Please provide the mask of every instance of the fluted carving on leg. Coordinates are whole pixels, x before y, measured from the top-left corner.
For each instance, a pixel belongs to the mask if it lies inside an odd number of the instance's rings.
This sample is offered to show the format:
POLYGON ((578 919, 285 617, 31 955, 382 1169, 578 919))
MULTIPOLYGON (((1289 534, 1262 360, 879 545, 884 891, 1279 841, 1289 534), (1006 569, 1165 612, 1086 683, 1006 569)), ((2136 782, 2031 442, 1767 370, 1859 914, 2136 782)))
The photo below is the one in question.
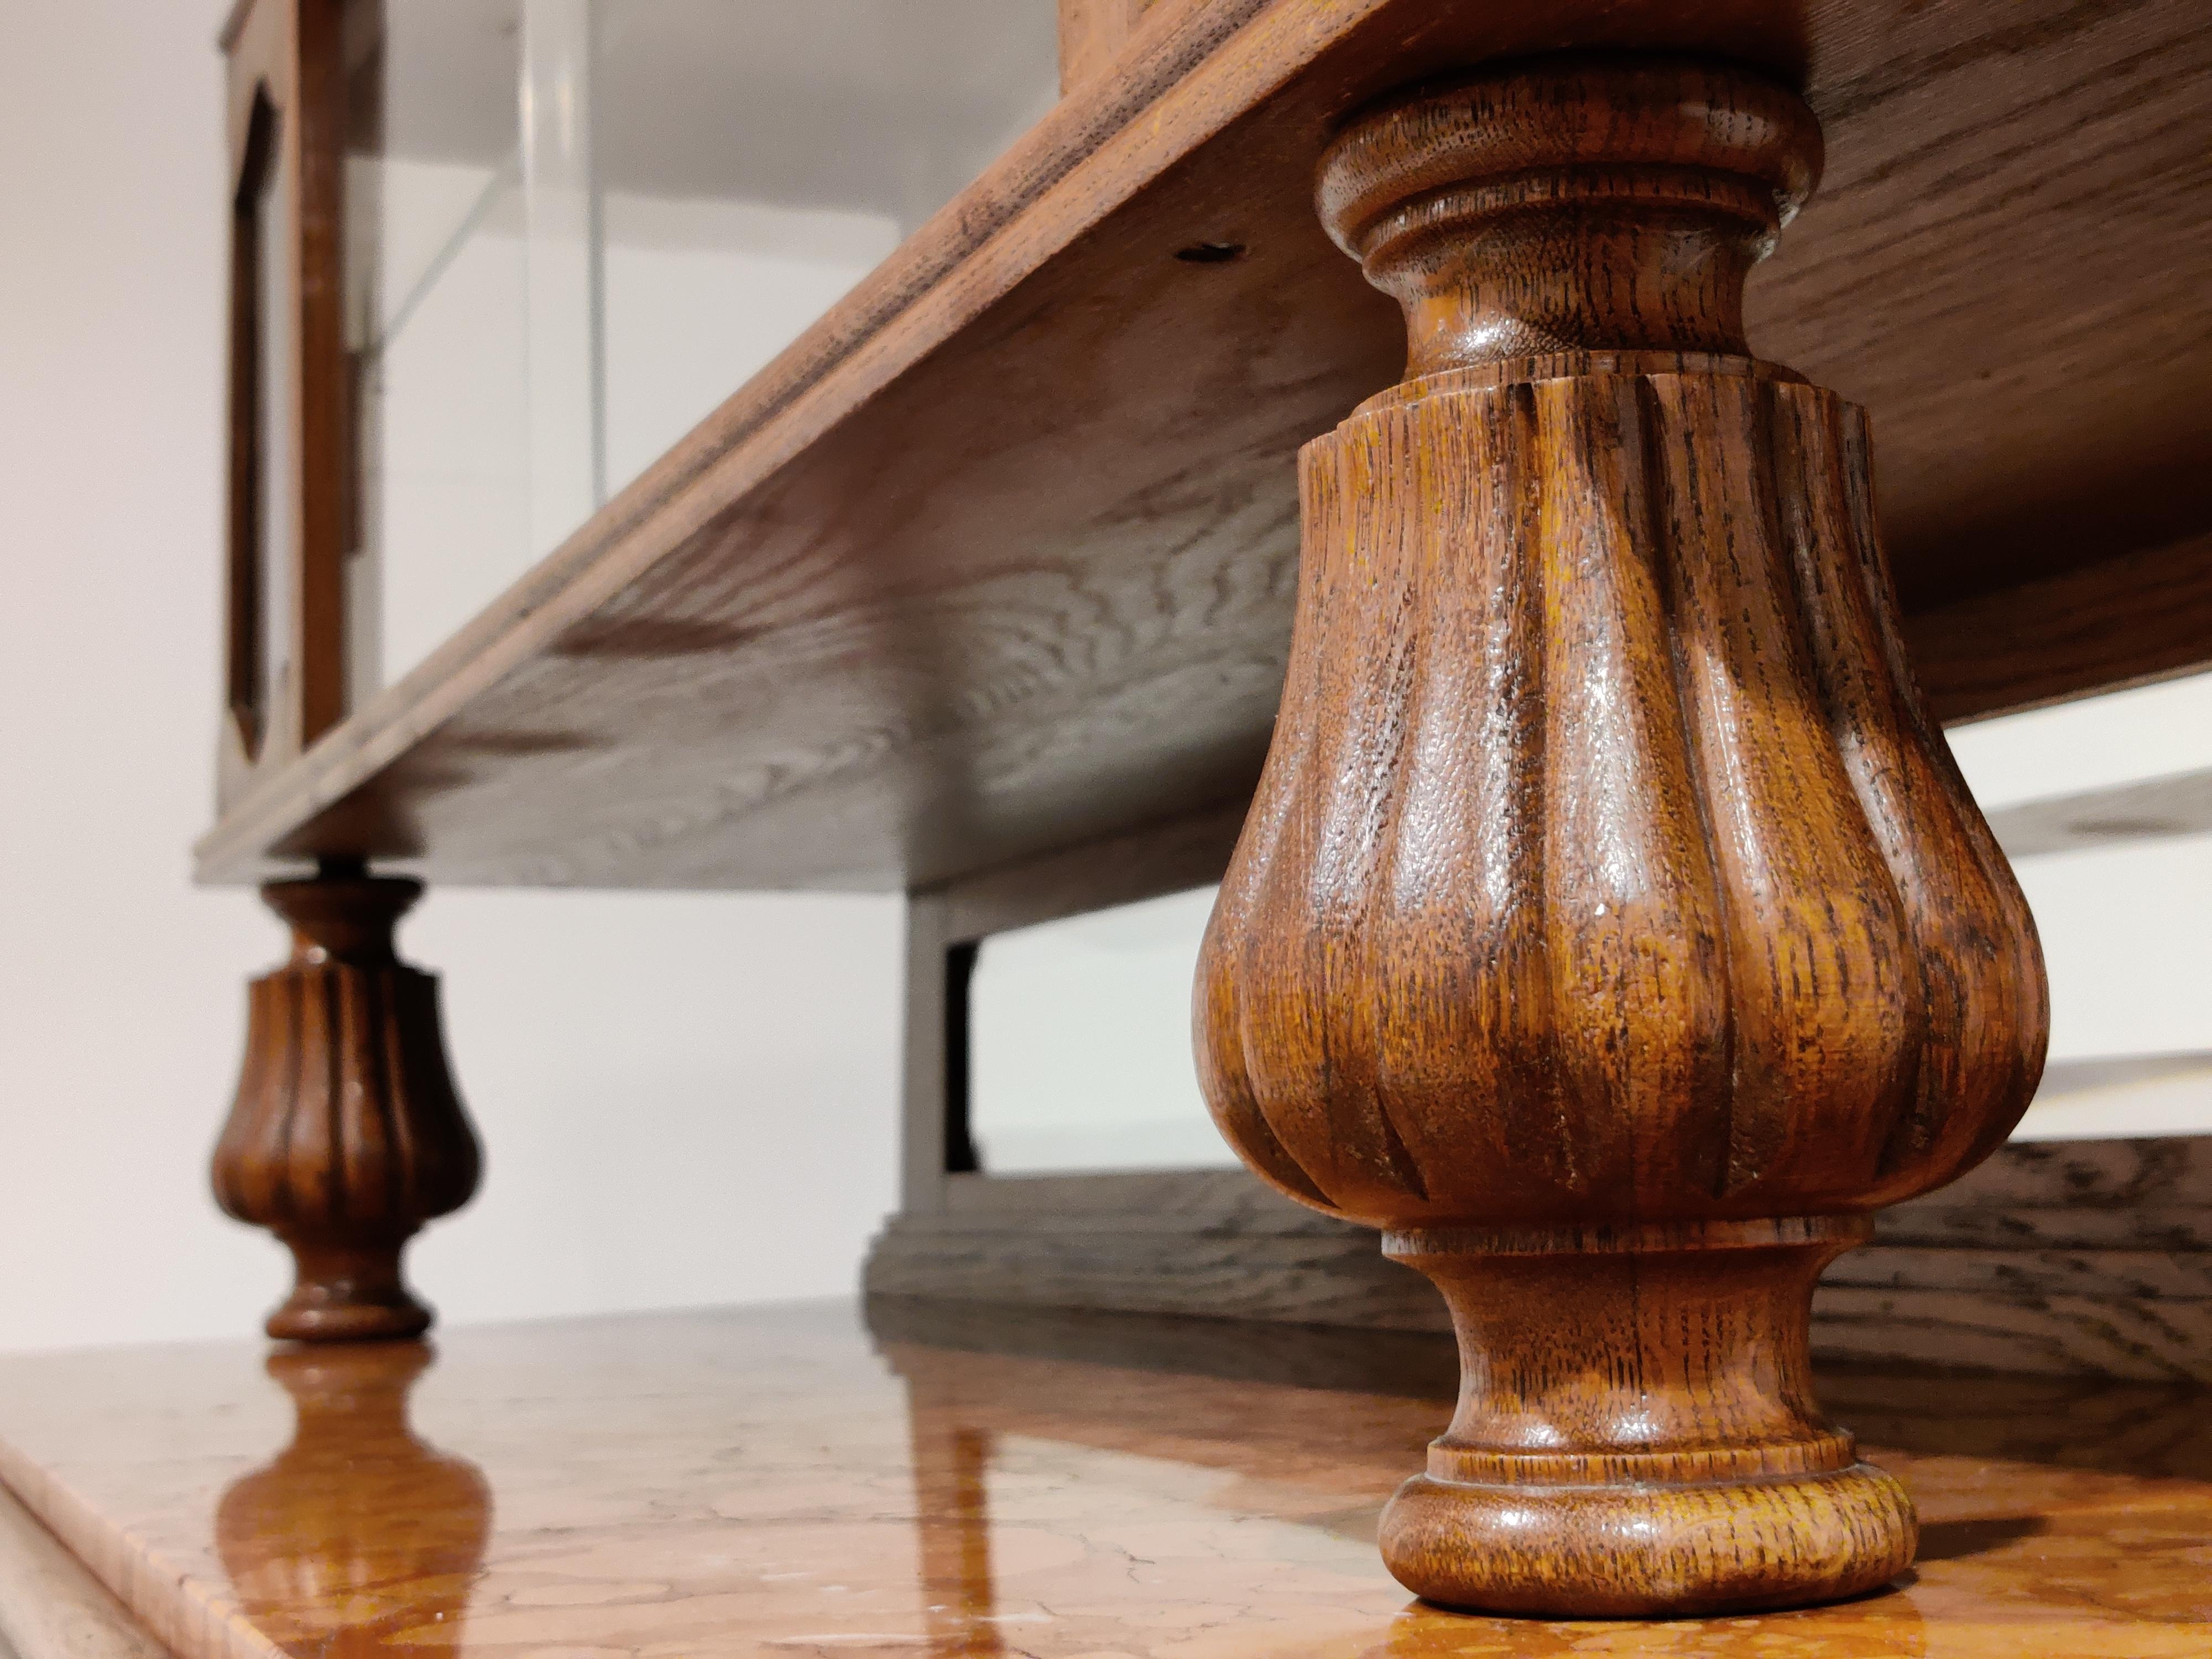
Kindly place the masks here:
POLYGON ((228 1214, 275 1232, 292 1250, 298 1272, 295 1291, 266 1324, 271 1337, 340 1340, 416 1335, 429 1325, 431 1312, 408 1291, 399 1269, 403 1246, 424 1222, 460 1208, 477 1189, 481 1153, 447 1065, 435 979, 401 962, 392 950, 392 927, 422 891, 413 880, 346 876, 270 884, 263 896, 293 928, 291 959, 249 986, 247 1048, 235 1102, 212 1161, 215 1195, 228 1214))
POLYGON ((1201 1073, 1218 1121, 1251 1164, 1294 1198, 1386 1230, 1389 1251, 1436 1279, 1452 1306, 1467 1375, 1460 1418, 1385 1522, 1385 1555, 1411 1589, 1464 1604, 1560 1614, 1778 1606, 1868 1588, 1910 1561, 1914 1522, 1903 1492, 1817 1416, 1806 1357, 1806 1305, 1820 1267, 1864 1236, 1863 1212, 1949 1181, 2000 1143, 2033 1094, 2046 1025, 2040 960, 2023 898, 1912 684, 1875 524, 1863 413, 1744 349, 1735 290, 1818 172, 1817 132, 1791 94, 1737 70, 1614 63, 1505 69, 1364 116, 1331 149, 1320 191, 1329 228, 1407 307, 1410 375, 1303 453, 1303 584, 1274 745, 1201 954, 1196 1026, 1201 1073))

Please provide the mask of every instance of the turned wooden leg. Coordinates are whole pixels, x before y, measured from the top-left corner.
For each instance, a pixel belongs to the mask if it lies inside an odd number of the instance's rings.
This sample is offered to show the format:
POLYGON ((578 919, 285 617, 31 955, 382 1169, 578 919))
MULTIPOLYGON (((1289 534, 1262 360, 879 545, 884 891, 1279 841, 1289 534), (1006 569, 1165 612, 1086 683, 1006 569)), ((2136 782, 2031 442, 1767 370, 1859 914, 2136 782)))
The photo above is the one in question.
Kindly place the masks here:
POLYGON ((1867 1212, 1952 1180, 2002 1141, 2039 1080, 2046 1022, 2040 958, 2023 900, 1912 684, 1875 525, 1864 416, 1744 344, 1741 286, 1818 175, 1818 128, 1794 94, 1745 70, 1676 62, 1553 59, 1506 66, 1394 102, 1354 121, 1324 157, 1319 204, 1331 234, 1407 311, 1408 375, 1304 452, 1302 583, 1286 686, 1268 764, 1201 956, 1196 1026, 1201 1070, 1217 1121, 1250 1164, 1292 1197, 1385 1230, 1385 1248, 1438 1283, 1455 1318, 1464 1377, 1458 1415, 1384 1517, 1382 1551, 1405 1585, 1448 1604, 1555 1615, 1681 1613, 1792 1606, 1878 1586, 1911 1562, 1916 1522, 1905 1493, 1820 1417, 1808 1378, 1808 1304, 1820 1268, 1867 1235, 1867 1212))
POLYGON ((212 1160, 215 1195, 228 1214, 275 1232, 293 1251, 296 1287, 265 1325, 272 1338, 335 1340, 416 1336, 430 1324, 432 1313, 407 1290, 399 1265, 404 1245, 425 1221, 459 1209, 474 1193, 481 1170, 478 1146, 447 1067, 434 978, 398 960, 392 944, 394 924, 421 895, 419 882, 331 871, 316 878, 270 884, 262 896, 292 927, 291 959, 249 986, 247 1048, 236 1098, 212 1160))

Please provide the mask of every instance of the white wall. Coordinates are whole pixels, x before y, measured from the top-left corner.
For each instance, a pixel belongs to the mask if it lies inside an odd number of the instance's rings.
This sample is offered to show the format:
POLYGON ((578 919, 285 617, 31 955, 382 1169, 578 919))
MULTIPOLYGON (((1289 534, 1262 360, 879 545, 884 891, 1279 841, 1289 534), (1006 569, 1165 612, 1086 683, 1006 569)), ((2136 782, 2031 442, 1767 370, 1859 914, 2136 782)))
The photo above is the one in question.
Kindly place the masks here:
MULTIPOLYGON (((2016 867, 2042 934, 2051 988, 2051 1058, 2056 1061, 2111 1056, 2212 1052, 2212 836, 2195 834, 2022 859, 2016 867)), ((1954 751, 1986 810, 2212 767, 2212 674, 2197 676, 1961 727, 1951 733, 1954 751)), ((2203 1128, 2212 1128, 2212 1089, 2208 1089, 2203 1128)))
MULTIPOLYGON (((277 1247, 216 1214, 204 1165, 234 1081, 241 1033, 241 980, 282 954, 278 930, 247 895, 191 889, 185 848, 210 818, 216 674, 223 181, 216 32, 228 0, 0 0, 0 217, 10 251, 0 265, 0 1348, 248 1333, 286 1277, 277 1247)), ((446 973, 455 1065, 489 1148, 483 1195, 416 1247, 416 1282, 451 1321, 825 1293, 849 1285, 865 1237, 893 1200, 896 905, 887 899, 447 893, 435 892, 402 936, 410 954, 446 973)))
POLYGON ((605 201, 606 467, 611 493, 623 489, 896 249, 901 237, 896 222, 881 214, 612 193, 605 201))

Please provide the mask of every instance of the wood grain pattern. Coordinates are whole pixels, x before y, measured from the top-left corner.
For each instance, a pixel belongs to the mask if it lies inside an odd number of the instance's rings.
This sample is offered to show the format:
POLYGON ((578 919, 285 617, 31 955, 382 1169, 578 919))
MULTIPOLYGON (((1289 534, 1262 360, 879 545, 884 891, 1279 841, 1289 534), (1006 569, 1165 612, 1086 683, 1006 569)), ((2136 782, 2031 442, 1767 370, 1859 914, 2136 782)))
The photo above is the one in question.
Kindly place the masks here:
POLYGON ((869 1254, 862 1283, 868 1296, 922 1298, 1001 1308, 1040 1308, 1180 1316, 1375 1330, 1441 1333, 1449 1329, 1448 1315, 1429 1283, 1378 1255, 1371 1231, 1243 1232, 1229 1224, 1124 1231, 1105 1224, 1081 1230, 1057 1225, 1050 1218, 927 1219, 902 1216, 891 1219, 869 1254))
POLYGON ((1214 884, 1225 869, 1246 816, 1246 803, 1230 805, 983 872, 927 890, 945 902, 948 934, 957 940, 980 940, 994 933, 1214 884))
POLYGON ((1450 1426, 1383 1514, 1379 1545, 1395 1577, 1428 1599, 1504 1612, 1583 1617, 1744 1611, 1834 1599, 1889 1582, 1913 1560, 1917 1517, 1893 1477, 1859 1460, 1855 1437, 1823 1420, 1813 1391, 1808 1326, 1810 1297, 1820 1268, 1869 1231, 1863 1218, 1565 1229, 1492 1234, 1435 1229, 1389 1237, 1385 1249, 1431 1278, 1446 1296, 1462 1356, 1462 1396, 1450 1426))
POLYGON ((1322 159, 1318 204, 1329 234, 1406 312, 1409 377, 1302 452, 1302 578, 1285 692, 1266 770, 1200 950, 1194 1024, 1200 1081, 1224 1138, 1285 1195, 1385 1231, 1384 1250, 1437 1283, 1463 1354, 1459 1413, 1382 1518, 1384 1559, 1409 1589, 1446 1604, 1556 1617, 1645 1615, 1798 1606, 1885 1583, 1912 1559, 1916 1522, 1904 1492, 1819 1418, 1810 1389, 1809 1299, 1822 1267, 1872 1231, 1863 1212, 1944 1184, 2001 1145, 2035 1093, 2048 1024, 2041 963, 2026 903, 1910 678, 1875 519, 1864 416, 1747 352, 1741 284, 1819 177, 1818 128, 1795 94, 1741 69, 1672 59, 1561 58, 1505 66, 1385 103, 1349 125, 1322 159))
MULTIPOLYGON (((1816 1358, 1847 1363, 1908 1363, 1958 1370, 2212 1383, 2212 1138, 2009 1144, 1953 1185, 1878 1212, 1873 1243, 1843 1255, 1827 1269, 1813 1304, 1812 1344, 1816 1358)), ((939 1213, 893 1218, 871 1251, 865 1280, 871 1295, 930 1298, 998 1308, 1034 1307, 1206 1316, 1402 1332, 1447 1332, 1449 1312, 1417 1275, 1377 1255, 1370 1231, 1285 1200, 1242 1170, 1017 1177, 963 1176, 947 1181, 939 1213)))
MULTIPOLYGON (((1827 182, 1748 287, 1745 318, 1771 356, 1870 409, 1882 438, 1881 492, 1907 617, 2203 533, 2212 441, 2212 289, 2176 277, 2212 260, 2205 106, 2212 34, 2195 0, 1765 3, 1579 0, 1540 8, 1216 0, 1148 22, 1110 75, 1077 90, 970 190, 620 499, 410 677, 230 809, 199 851, 203 877, 246 881, 316 853, 391 855, 467 883, 687 886, 921 886, 1249 797, 1278 697, 1295 582, 1295 448, 1394 377, 1403 349, 1396 319, 1312 222, 1310 167, 1345 112, 1413 79, 1511 54, 1573 45, 1700 52, 1774 69, 1804 88, 1828 136, 1827 182), (1243 246, 1241 258, 1204 265, 1173 257, 1197 242, 1243 246), (613 636, 662 641, 644 655, 598 649, 613 636)), ((2123 674, 2133 638, 2166 626, 2118 588, 2080 656, 2123 674)), ((2011 696, 1926 648, 1918 667, 1937 686, 1972 682, 1985 708, 2011 696)), ((1942 648, 1978 653, 1965 629, 1942 648)))
POLYGON ((1060 81, 1063 94, 1104 76, 1147 13, 1163 0, 1058 0, 1060 81))
POLYGON ((2027 580, 1905 616, 1903 627, 1910 656, 1935 715, 1948 722, 1989 717, 2212 668, 2212 536, 2193 535, 2060 574, 2027 580))
POLYGON ((263 896, 292 927, 291 959, 250 984, 246 1051, 235 1100, 211 1161, 215 1195, 227 1214, 274 1232, 294 1254, 298 1279, 290 1297, 269 1317, 267 1334, 279 1339, 336 1341, 416 1335, 433 1317, 404 1285, 399 1261, 405 1243, 425 1222, 461 1207, 478 1185, 481 1153, 446 1062, 435 980, 395 957, 392 930, 422 891, 413 880, 340 874, 267 886, 263 896))
POLYGON ((1956 1368, 1960 1354, 1972 1354, 1976 1368, 1998 1371, 2202 1385, 2212 1381, 2212 1299, 2130 1297, 2105 1291, 2094 1295, 2001 1295, 1923 1287, 1895 1289, 1838 1285, 1824 1287, 1816 1299, 1816 1351, 1865 1364, 1956 1368))

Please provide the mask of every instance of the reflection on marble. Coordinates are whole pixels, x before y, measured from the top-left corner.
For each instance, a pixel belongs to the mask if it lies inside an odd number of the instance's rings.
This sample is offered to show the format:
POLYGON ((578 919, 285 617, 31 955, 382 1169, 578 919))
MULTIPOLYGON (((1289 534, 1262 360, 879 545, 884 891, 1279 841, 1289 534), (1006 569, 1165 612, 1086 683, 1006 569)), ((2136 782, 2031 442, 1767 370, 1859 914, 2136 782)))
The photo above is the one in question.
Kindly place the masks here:
POLYGON ((471 1588, 481 1567, 493 1516, 490 1491, 475 1465, 425 1445, 409 1426, 408 1395, 434 1356, 426 1343, 380 1342, 284 1348, 270 1355, 265 1369, 291 1398, 296 1415, 294 1438, 270 1462, 229 1484, 216 1507, 216 1549, 239 1605, 252 1612, 261 1633, 286 1650, 333 1659, 382 1651, 392 1634, 428 1623, 458 1643, 471 1588))
POLYGON ((2205 1659, 2212 1651, 2212 1431, 2202 1393, 2138 1386, 1850 1374, 1826 1379, 1831 1403, 1915 1492, 1926 1524, 1923 1563, 1896 1587, 1839 1608, 1677 1624, 1529 1623, 1462 1616, 1410 1603, 1375 1558, 1376 1514, 1448 1414, 1449 1358, 1425 1338, 1111 1317, 877 1306, 872 1335, 848 1307, 571 1322, 447 1334, 438 1351, 390 1346, 264 1359, 253 1344, 0 1360, 0 1474, 185 1659, 510 1656, 924 1655, 937 1659, 1481 1659, 1509 1655, 1893 1656, 2205 1659))

